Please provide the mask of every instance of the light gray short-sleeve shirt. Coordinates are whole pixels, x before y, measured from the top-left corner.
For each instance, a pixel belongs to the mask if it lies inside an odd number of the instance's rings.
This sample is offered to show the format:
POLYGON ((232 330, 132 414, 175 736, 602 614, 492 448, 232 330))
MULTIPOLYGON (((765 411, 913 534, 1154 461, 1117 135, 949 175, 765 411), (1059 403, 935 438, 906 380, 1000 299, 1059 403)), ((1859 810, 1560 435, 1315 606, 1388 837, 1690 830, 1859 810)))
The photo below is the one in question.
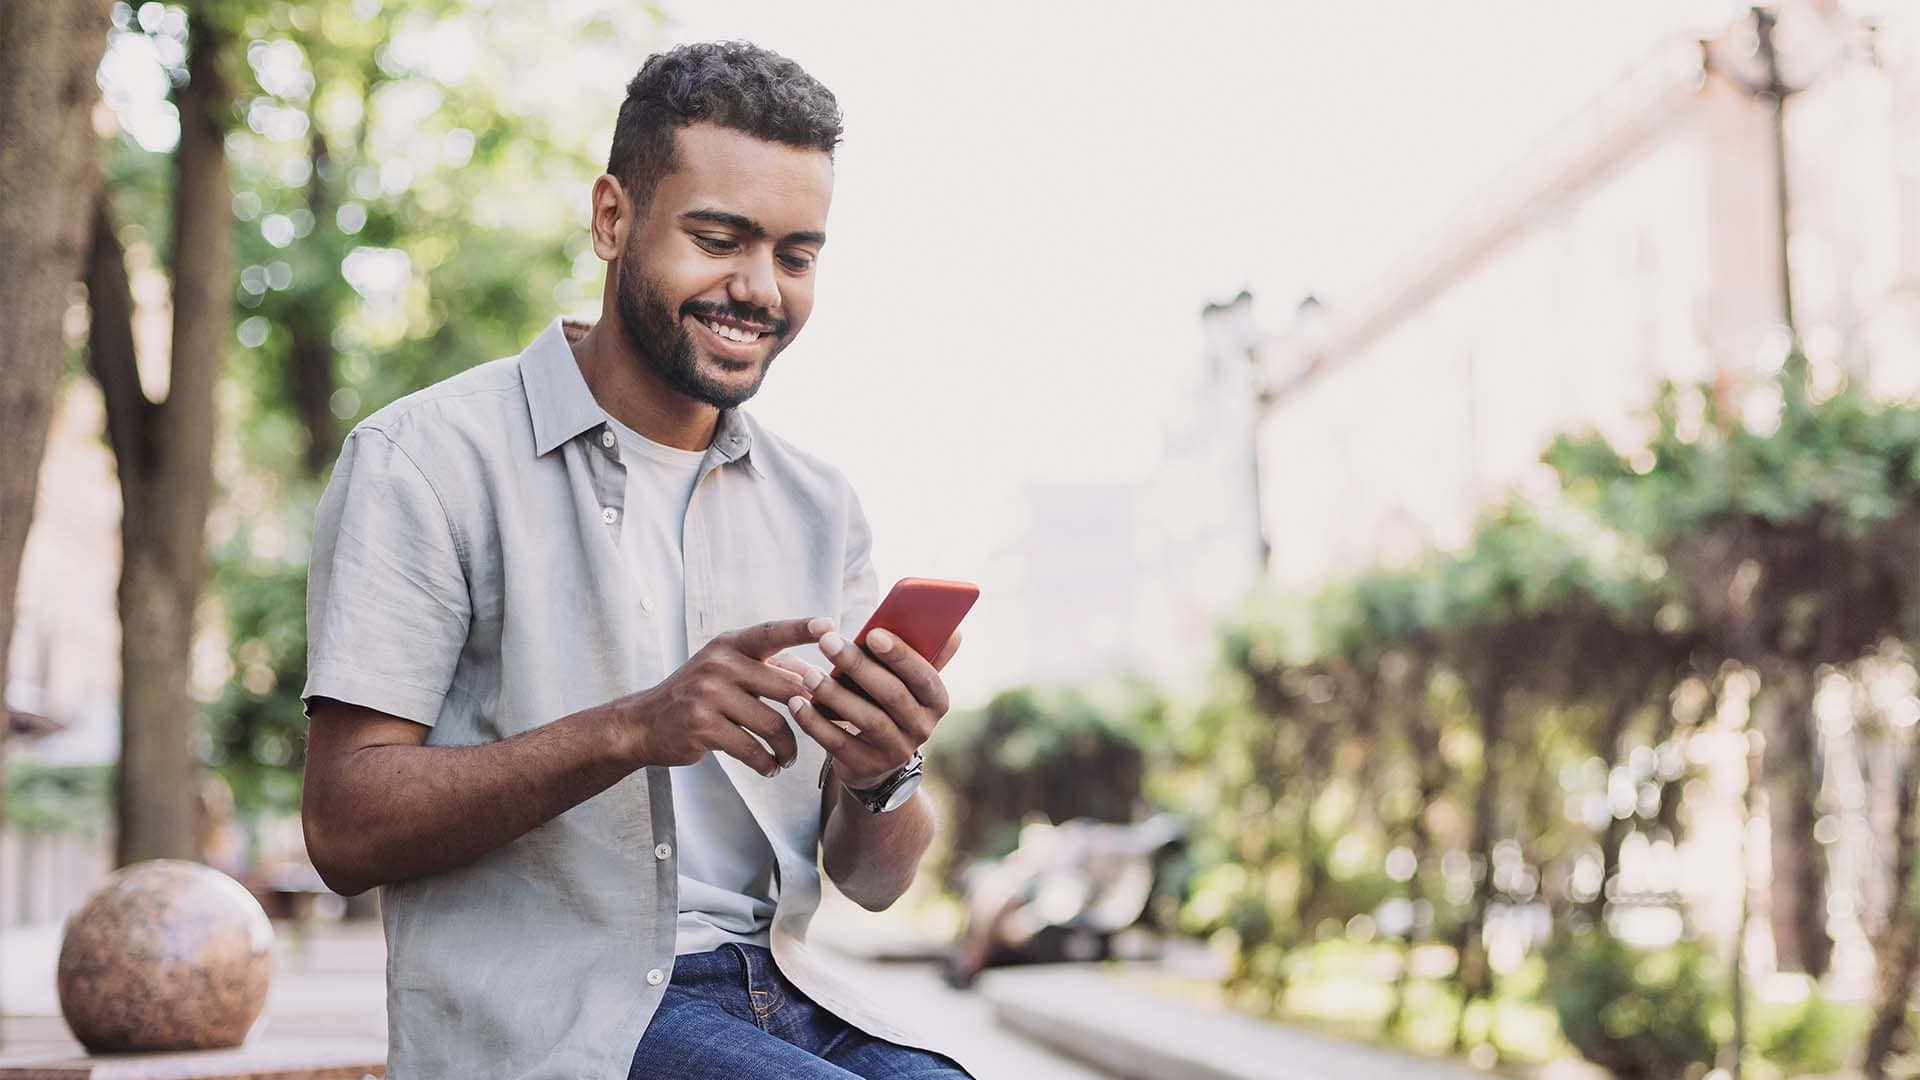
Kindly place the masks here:
MULTIPOLYGON (((709 951, 730 942, 767 946, 773 910, 773 851, 714 754, 692 764, 671 768, 672 798, 678 836, 678 913, 675 955, 709 951)), ((622 529, 622 545, 641 612, 652 622, 663 669, 677 669, 688 657, 684 603, 683 527, 704 455, 657 444, 615 420, 609 420, 627 468, 627 516, 622 529)))
MULTIPOLYGON (((556 320, 520 355, 481 365, 394 403, 358 425, 348 438, 317 511, 309 584, 309 679, 302 696, 340 699, 430 726, 429 747, 493 742, 657 683, 668 674, 624 567, 619 541, 628 509, 622 450, 568 348, 586 327, 556 320)), ((479 1076, 552 1080, 621 1079, 671 974, 675 947, 677 852, 668 769, 647 768, 462 869, 385 887, 391 1080, 479 1076)), ((877 602, 868 528, 854 493, 838 471, 770 434, 739 409, 723 412, 684 514, 684 617, 689 654, 722 632, 762 621, 830 614, 856 628, 877 602)), ((829 976, 832 959, 806 944, 806 927, 817 905, 822 749, 799 733, 800 761, 769 780, 727 757, 721 763, 775 853, 779 895, 769 940, 781 970, 830 1011, 883 1039, 928 1046, 829 976)), ((811 649, 799 658, 826 665, 811 649)))

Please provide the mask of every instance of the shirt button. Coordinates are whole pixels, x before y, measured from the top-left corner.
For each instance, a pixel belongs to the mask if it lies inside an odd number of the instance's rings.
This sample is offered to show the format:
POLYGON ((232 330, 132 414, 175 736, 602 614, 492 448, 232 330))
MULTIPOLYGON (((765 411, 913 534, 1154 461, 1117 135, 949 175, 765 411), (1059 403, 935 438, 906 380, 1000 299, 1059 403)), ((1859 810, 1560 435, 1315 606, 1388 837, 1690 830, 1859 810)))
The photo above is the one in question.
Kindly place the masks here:
POLYGON ((655 607, 654 601, 649 597, 643 597, 640 603, 644 612, 651 613, 655 607))
POLYGON ((656 968, 648 971, 645 977, 647 983, 651 986, 660 986, 665 980, 665 975, 661 969, 656 968))
POLYGON ((604 507, 601 512, 601 518, 603 522, 610 525, 616 522, 618 517, 618 511, 612 507, 604 507))
POLYGON ((672 844, 665 842, 661 842, 654 847, 654 852, 656 859, 664 861, 672 856, 672 844))
POLYGON ((615 446, 616 440, 614 433, 610 430, 604 430, 600 440, 603 447, 611 449, 615 446))

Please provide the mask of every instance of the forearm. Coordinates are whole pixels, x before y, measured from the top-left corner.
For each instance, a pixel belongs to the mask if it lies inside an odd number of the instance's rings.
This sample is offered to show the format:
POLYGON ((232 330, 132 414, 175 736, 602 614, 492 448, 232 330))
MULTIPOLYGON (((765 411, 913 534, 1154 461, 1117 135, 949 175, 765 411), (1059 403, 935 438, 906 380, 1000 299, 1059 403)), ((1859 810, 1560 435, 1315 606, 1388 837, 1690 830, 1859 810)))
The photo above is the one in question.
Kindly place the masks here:
POLYGON ((824 869, 841 892, 868 910, 879 911, 889 907, 912 884, 920 862, 933 837, 937 819, 931 800, 924 791, 916 793, 906 804, 887 814, 872 814, 835 781, 838 792, 828 812, 822 843, 824 869))
POLYGON ((500 742, 473 746, 375 745, 354 750, 334 766, 324 785, 309 781, 302 811, 310 856, 328 884, 340 893, 355 894, 372 887, 451 870, 474 861, 612 786, 635 769, 613 713, 604 706, 576 713, 500 742))

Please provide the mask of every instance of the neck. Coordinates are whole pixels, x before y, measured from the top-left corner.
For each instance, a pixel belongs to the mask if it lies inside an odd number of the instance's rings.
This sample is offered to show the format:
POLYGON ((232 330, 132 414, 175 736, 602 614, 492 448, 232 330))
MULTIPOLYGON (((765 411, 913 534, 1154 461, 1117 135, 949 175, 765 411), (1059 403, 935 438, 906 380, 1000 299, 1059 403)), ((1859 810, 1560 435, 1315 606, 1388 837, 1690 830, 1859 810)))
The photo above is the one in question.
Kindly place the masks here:
POLYGON ((604 316, 594 326, 571 322, 563 325, 582 375, 597 403, 613 418, 651 441, 682 450, 701 451, 709 447, 716 429, 720 410, 715 406, 686 397, 665 386, 639 354, 636 344, 627 337, 617 317, 604 316))

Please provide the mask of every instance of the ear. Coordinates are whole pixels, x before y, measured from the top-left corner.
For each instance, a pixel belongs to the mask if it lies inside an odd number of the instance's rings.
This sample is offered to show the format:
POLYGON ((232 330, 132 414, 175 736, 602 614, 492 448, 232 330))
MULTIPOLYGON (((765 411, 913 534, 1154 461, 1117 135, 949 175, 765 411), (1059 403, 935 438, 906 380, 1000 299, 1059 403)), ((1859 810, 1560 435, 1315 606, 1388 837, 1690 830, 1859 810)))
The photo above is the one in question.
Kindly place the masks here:
POLYGON ((591 204, 590 230, 592 245, 596 255, 605 262, 612 262, 625 250, 633 224, 633 204, 617 179, 610 174, 603 174, 594 181, 590 194, 591 204))

